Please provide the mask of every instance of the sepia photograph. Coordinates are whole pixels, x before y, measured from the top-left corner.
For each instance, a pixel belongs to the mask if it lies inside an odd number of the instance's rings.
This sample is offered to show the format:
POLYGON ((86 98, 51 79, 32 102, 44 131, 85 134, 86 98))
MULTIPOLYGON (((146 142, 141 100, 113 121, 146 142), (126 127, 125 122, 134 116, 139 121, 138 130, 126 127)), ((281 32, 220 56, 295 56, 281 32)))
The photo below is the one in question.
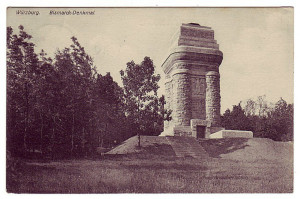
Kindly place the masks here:
POLYGON ((294 193, 294 7, 281 7, 8 7, 6 13, 6 192, 12 194, 60 194, 169 193, 294 193))

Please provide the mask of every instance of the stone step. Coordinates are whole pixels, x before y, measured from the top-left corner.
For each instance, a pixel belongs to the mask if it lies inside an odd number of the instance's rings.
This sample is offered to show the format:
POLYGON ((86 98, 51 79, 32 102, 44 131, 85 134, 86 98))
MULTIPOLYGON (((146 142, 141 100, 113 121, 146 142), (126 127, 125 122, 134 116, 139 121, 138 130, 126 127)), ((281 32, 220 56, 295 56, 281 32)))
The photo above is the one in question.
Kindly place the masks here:
POLYGON ((173 149, 177 157, 190 157, 202 159, 203 158, 207 158, 209 157, 207 153, 201 145, 195 138, 191 137, 178 137, 174 136, 176 137, 167 137, 168 142, 169 142, 173 149))

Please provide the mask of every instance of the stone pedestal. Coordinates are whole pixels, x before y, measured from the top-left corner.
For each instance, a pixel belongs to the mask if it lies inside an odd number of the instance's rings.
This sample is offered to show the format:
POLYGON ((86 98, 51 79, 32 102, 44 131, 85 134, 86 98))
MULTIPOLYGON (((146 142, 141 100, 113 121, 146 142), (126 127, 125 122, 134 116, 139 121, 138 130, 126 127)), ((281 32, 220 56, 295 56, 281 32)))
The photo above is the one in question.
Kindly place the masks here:
POLYGON ((162 67, 166 77, 165 87, 166 89, 166 108, 172 110, 172 121, 164 123, 164 132, 160 135, 169 135, 190 136, 197 137, 197 129, 203 129, 200 131, 205 131, 205 137, 209 137, 211 133, 221 130, 220 125, 220 90, 219 67, 223 59, 223 55, 219 48, 219 46, 214 38, 214 31, 209 27, 201 26, 198 24, 182 24, 177 34, 175 34, 170 52, 162 67))

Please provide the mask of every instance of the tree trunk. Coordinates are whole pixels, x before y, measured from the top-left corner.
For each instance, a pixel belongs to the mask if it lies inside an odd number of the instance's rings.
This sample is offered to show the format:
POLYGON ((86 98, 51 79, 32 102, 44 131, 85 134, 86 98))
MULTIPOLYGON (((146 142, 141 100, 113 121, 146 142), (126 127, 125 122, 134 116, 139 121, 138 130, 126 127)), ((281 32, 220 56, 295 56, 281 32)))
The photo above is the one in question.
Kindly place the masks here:
POLYGON ((53 161, 54 157, 54 152, 55 138, 55 116, 53 119, 53 125, 51 139, 52 139, 51 154, 51 158, 53 161))
POLYGON ((74 111, 73 109, 72 118, 72 124, 71 139, 71 157, 73 157, 74 143, 74 137, 75 123, 75 116, 74 111))
POLYGON ((43 156, 43 126, 44 128, 43 122, 43 118, 41 112, 40 113, 41 122, 40 137, 40 150, 43 156))
POLYGON ((24 138, 23 143, 24 141, 23 145, 24 143, 24 152, 26 155, 27 149, 27 139, 28 123, 29 112, 29 108, 28 105, 29 107, 28 92, 28 83, 25 83, 25 116, 24 120, 25 118, 24 124, 25 122, 24 133, 24 138))
POLYGON ((140 125, 139 127, 140 123, 139 124, 140 119, 139 117, 140 117, 139 113, 140 115, 140 98, 138 95, 138 111, 137 109, 138 113, 137 124, 139 126, 137 134, 138 138, 138 147, 140 148, 141 147, 140 140, 140 125))
POLYGON ((81 140, 82 144, 82 147, 85 157, 87 157, 87 152, 86 145, 85 140, 86 142, 85 135, 85 130, 83 126, 82 131, 82 142, 81 140))
POLYGON ((138 131, 138 147, 140 148, 141 147, 140 140, 140 133, 138 131))

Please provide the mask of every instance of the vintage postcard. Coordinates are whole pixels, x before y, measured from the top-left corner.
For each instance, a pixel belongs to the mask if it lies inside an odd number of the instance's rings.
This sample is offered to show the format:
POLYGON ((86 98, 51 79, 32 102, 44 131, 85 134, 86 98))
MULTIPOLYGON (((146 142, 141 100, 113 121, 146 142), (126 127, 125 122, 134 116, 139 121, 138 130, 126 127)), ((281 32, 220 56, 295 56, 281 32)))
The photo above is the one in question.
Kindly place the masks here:
POLYGON ((241 8, 235 7, 216 8, 186 7, 179 8, 145 7, 135 8, 35 7, 7 7, 6 86, 6 192, 11 193, 294 193, 294 14, 294 9, 290 7, 241 8))

